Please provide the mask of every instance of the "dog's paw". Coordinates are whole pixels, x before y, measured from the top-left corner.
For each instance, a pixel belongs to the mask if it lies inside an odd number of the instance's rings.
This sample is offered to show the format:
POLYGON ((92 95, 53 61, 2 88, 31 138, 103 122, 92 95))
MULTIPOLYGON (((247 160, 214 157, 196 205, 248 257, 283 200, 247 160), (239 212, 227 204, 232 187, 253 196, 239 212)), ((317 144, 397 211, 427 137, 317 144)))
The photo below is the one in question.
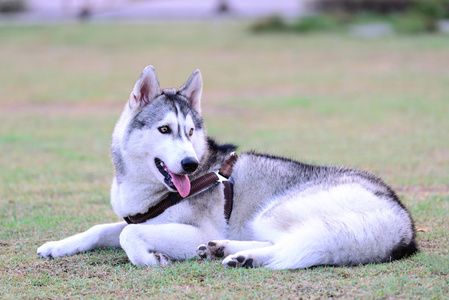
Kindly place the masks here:
POLYGON ((237 268, 241 267, 246 268, 255 268, 259 267, 259 266, 256 261, 248 256, 235 254, 237 255, 232 255, 228 256, 223 260, 222 265, 227 268, 237 268))
POLYGON ((77 252, 75 251, 71 251, 70 249, 66 249, 59 241, 52 241, 46 243, 37 249, 37 254, 42 257, 47 259, 65 256, 68 255, 72 255, 77 252))
POLYGON ((211 241, 207 244, 204 244, 199 246, 196 251, 196 254, 198 258, 203 259, 213 259, 222 258, 226 256, 227 256, 226 246, 224 241, 211 241))
POLYGON ((133 265, 138 266, 164 266, 173 263, 174 259, 173 259, 165 254, 150 250, 150 251, 127 253, 130 260, 133 265))
POLYGON ((209 257, 210 257, 210 252, 208 247, 204 244, 203 244, 199 246, 198 247, 196 250, 196 256, 200 259, 205 259, 209 257))
POLYGON ((174 260, 165 254, 162 254, 155 251, 151 251, 151 254, 153 254, 156 260, 155 266, 156 265, 164 266, 173 263, 174 260))

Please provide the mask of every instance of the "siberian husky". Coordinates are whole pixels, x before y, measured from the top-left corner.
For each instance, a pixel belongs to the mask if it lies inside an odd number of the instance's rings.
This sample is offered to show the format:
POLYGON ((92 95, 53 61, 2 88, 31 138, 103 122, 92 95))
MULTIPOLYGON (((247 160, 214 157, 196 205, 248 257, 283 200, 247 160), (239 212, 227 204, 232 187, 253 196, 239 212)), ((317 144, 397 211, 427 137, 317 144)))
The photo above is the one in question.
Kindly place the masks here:
POLYGON ((224 267, 265 267, 273 269, 305 268, 320 265, 346 266, 371 263, 387 262, 409 256, 417 251, 414 223, 409 213, 392 189, 377 177, 367 172, 340 167, 310 165, 285 158, 251 152, 242 154, 237 158, 234 145, 219 145, 206 135, 201 114, 202 75, 197 69, 180 89, 161 89, 153 66, 147 66, 136 83, 112 134, 112 155, 116 173, 111 190, 111 203, 114 211, 127 222, 97 225, 84 232, 59 241, 48 242, 38 248, 37 253, 44 258, 55 258, 103 247, 122 247, 133 264, 139 266, 165 265, 173 261, 196 257, 209 259, 222 258, 224 267), (203 181, 210 181, 206 186, 203 181))

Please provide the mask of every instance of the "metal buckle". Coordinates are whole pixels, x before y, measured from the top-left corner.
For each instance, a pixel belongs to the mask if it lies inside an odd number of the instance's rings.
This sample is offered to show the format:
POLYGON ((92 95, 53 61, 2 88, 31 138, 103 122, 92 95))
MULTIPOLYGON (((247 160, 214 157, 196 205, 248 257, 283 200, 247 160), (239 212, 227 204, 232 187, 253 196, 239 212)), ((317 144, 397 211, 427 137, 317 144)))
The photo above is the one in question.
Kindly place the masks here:
POLYGON ((214 174, 217 175, 218 178, 216 182, 219 183, 226 182, 224 181, 229 181, 229 179, 225 177, 220 174, 219 175, 219 171, 215 171, 214 174))

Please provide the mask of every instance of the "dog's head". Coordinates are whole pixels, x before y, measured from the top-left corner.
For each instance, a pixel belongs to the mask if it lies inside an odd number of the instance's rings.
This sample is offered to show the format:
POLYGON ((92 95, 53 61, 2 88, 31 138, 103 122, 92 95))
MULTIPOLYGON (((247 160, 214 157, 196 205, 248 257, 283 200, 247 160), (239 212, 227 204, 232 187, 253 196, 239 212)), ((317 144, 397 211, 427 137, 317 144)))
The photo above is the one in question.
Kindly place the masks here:
MULTIPOLYGON (((202 91, 202 75, 197 69, 180 89, 160 89, 158 78, 152 66, 147 66, 135 84, 125 109, 114 131, 113 140, 113 155, 116 169, 121 168, 124 173, 135 171, 140 174, 145 174, 162 183, 171 191, 177 191, 184 197, 190 193, 190 182, 187 176, 195 171, 206 150, 205 135, 201 113, 200 102, 202 91), (119 144, 121 157, 117 159, 117 148, 119 144)), ((118 169, 116 177, 120 176, 118 169)))

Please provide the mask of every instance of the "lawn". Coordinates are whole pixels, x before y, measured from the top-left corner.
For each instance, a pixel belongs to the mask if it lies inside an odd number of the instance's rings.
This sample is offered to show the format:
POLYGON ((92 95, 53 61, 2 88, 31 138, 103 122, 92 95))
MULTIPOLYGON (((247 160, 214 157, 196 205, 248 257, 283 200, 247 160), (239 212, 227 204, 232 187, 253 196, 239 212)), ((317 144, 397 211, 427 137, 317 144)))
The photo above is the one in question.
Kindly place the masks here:
POLYGON ((355 38, 343 34, 335 35, 252 34, 245 23, 211 21, 206 23, 90 24, 55 26, 0 26, 0 298, 262 298, 445 298, 449 293, 449 117, 449 39, 442 35, 399 36, 376 39, 355 38), (95 224, 120 220, 109 206, 109 187, 114 172, 109 153, 110 138, 113 127, 140 72, 148 64, 154 64, 162 87, 180 87, 195 68, 201 69, 204 81, 203 111, 208 133, 219 141, 237 143, 240 151, 251 150, 279 154, 309 162, 354 166, 372 171, 392 185, 415 218, 421 252, 411 258, 386 264, 336 268, 320 267, 303 270, 272 271, 263 269, 230 270, 222 268, 219 261, 195 261, 179 262, 167 267, 138 268, 131 265, 122 249, 105 249, 53 260, 43 260, 36 255, 36 248, 47 241, 59 239, 87 229, 95 224))

